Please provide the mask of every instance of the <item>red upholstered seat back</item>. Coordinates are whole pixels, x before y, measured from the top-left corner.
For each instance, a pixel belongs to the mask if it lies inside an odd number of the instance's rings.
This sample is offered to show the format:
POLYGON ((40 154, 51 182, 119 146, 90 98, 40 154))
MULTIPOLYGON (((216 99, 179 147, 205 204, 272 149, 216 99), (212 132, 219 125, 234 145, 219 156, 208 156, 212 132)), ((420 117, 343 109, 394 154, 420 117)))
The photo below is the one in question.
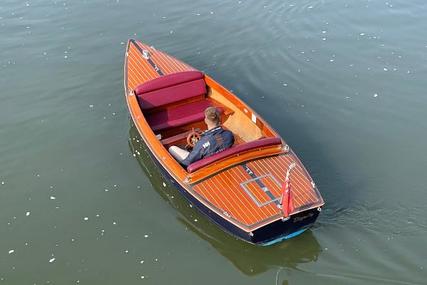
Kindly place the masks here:
POLYGON ((191 164, 187 167, 187 172, 191 173, 207 165, 224 158, 230 156, 241 153, 258 148, 281 144, 281 139, 277 137, 272 137, 268 138, 264 138, 235 146, 215 154, 208 157, 195 162, 191 164))
POLYGON ((203 73, 198 71, 187 71, 185 72, 180 72, 167 75, 157 78, 140 85, 135 88, 135 92, 142 110, 148 110, 156 108, 180 101, 200 97, 201 100, 205 95, 207 91, 203 73))

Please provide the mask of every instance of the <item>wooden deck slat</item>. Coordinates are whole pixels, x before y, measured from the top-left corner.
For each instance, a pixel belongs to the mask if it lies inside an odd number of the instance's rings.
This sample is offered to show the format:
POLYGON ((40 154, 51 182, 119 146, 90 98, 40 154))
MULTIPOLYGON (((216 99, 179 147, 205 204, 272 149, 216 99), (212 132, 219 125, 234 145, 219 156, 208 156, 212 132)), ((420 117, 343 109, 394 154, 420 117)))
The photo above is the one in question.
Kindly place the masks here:
POLYGON ((130 61, 133 67, 133 72, 139 75, 139 77, 143 79, 144 81, 148 80, 154 76, 156 76, 155 72, 153 71, 151 66, 147 63, 145 59, 143 59, 140 53, 134 45, 131 45, 130 50, 130 61))
MULTIPOLYGON (((249 196, 241 189, 239 181, 237 177, 242 176, 242 173, 234 174, 232 176, 232 173, 225 172, 224 175, 228 182, 227 184, 226 182, 226 189, 231 189, 234 194, 239 197, 239 200, 243 202, 246 207, 252 214, 254 218, 250 220, 250 224, 251 224, 264 217, 263 213, 262 211, 258 211, 258 207, 254 204, 249 196)), ((238 168, 233 170, 237 173, 240 169, 238 168)))
MULTIPOLYGON (((291 180, 293 184, 297 183, 297 189, 312 189, 313 186, 312 186, 310 182, 307 178, 301 166, 297 165, 295 169, 295 179, 291 180)), ((286 171, 288 167, 292 162, 290 156, 289 158, 286 165, 279 161, 278 164, 281 169, 282 172, 286 172, 286 171)), ((314 194, 314 192, 312 191, 303 191, 300 195, 305 197, 307 202, 308 201, 312 201, 313 203, 312 197, 308 194, 312 193, 314 194)), ((284 182, 284 177, 283 180, 284 182)))
MULTIPOLYGON (((259 169, 261 173, 267 173, 270 171, 271 174, 277 179, 280 184, 284 183, 284 179, 281 179, 281 176, 284 176, 286 172, 278 171, 277 171, 274 164, 269 167, 265 165, 264 166, 265 162, 261 161, 258 162, 258 163, 254 165, 254 168, 259 169)), ((296 175, 292 175, 291 180, 292 178, 291 184, 292 182, 292 190, 295 195, 294 196, 294 205, 297 207, 303 204, 305 200, 301 196, 302 193, 299 190, 299 186, 295 181, 298 176, 296 175)), ((282 191, 279 185, 274 187, 272 187, 271 191, 276 194, 274 195, 276 196, 280 196, 282 191)))
MULTIPOLYGON (((303 180, 309 180, 298 170, 301 166, 297 165, 293 172, 291 176, 292 190, 294 194, 294 198, 297 203, 294 203, 294 206, 297 207, 304 205, 308 201, 310 201, 309 197, 303 189, 309 189, 312 187, 311 184, 305 184, 303 180)), ((288 168, 291 163, 290 159, 286 165, 282 167, 284 160, 280 159, 275 161, 277 164, 272 169, 276 178, 277 178, 281 184, 284 183, 285 178, 285 174, 288 168)), ((265 162, 261 162, 262 165, 265 162)), ((284 159, 287 160, 287 158, 284 159)))
MULTIPOLYGON (((239 202, 236 209, 236 216, 239 217, 243 218, 247 223, 250 223, 255 218, 253 215, 251 210, 249 209, 248 208, 248 204, 243 201, 242 198, 238 193, 232 193, 235 195, 233 195, 239 202)), ((231 201, 235 200, 233 199, 234 200, 229 200, 231 201)))
MULTIPOLYGON (((194 186, 193 190, 218 208, 231 214, 233 218, 239 222, 248 226, 256 224, 264 221, 280 214, 280 210, 274 201, 265 206, 259 207, 239 184, 253 178, 246 173, 241 165, 237 165, 199 183, 194 186)), ((322 201, 313 188, 310 177, 308 176, 296 157, 292 154, 275 156, 256 160, 247 163, 247 165, 255 174, 258 177, 269 174, 273 176, 277 181, 279 185, 268 177, 259 179, 270 191, 275 198, 280 198, 282 192, 281 185, 284 183, 286 170, 294 160, 297 164, 292 173, 291 178, 295 209, 310 205, 317 203, 321 204, 322 201)), ((245 185, 253 195, 261 203, 270 201, 271 199, 260 187, 256 182, 250 182, 245 185)))

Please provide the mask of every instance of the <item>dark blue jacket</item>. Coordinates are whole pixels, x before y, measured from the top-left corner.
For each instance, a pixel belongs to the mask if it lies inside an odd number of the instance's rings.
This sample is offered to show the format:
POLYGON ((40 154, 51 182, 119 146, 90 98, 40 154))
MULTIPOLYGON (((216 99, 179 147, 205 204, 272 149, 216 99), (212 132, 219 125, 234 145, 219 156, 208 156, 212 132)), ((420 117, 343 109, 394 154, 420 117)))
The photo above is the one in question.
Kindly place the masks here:
POLYGON ((187 157, 182 163, 186 167, 192 163, 201 159, 222 151, 232 146, 234 142, 234 137, 231 131, 225 130, 220 126, 219 126, 212 129, 205 131, 202 135, 200 139, 196 144, 193 149, 187 157))

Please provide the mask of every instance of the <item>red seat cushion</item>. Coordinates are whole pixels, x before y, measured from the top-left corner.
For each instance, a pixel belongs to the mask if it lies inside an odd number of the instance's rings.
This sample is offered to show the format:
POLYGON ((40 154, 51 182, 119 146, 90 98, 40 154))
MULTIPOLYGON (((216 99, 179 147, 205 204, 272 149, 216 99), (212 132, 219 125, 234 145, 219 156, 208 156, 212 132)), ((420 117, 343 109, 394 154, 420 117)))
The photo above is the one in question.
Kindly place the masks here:
POLYGON ((180 72, 167 75, 154 79, 138 86, 134 90, 142 110, 148 110, 160 107, 183 100, 188 99, 197 98, 202 99, 207 92, 204 80, 204 74, 198 71, 187 71, 185 72, 180 72))
POLYGON ((187 172, 191 173, 201 168, 214 162, 224 158, 230 156, 247 151, 254 149, 259 148, 265 147, 273 145, 278 145, 282 143, 281 139, 277 137, 272 137, 268 138, 264 138, 235 146, 232 147, 223 151, 210 156, 195 162, 191 164, 187 167, 187 172))
POLYGON ((148 110, 166 105, 183 100, 192 98, 201 97, 198 99, 202 99, 206 93, 206 87, 205 83, 203 79, 198 79, 198 80, 187 82, 172 86, 137 95, 140 106, 142 110, 148 110))
MULTIPOLYGON (((178 106, 147 115, 147 121, 151 127, 154 132, 164 130, 168 128, 182 126, 191 123, 204 120, 204 112, 207 107, 212 106, 212 103, 208 100, 202 100, 178 106)), ((220 113, 224 113, 222 108, 217 108, 220 113)))
POLYGON ((186 71, 182 72, 174 73, 159 77, 139 85, 134 90, 136 95, 138 95, 156 90, 187 82, 192 81, 199 79, 204 79, 204 74, 199 71, 186 71))

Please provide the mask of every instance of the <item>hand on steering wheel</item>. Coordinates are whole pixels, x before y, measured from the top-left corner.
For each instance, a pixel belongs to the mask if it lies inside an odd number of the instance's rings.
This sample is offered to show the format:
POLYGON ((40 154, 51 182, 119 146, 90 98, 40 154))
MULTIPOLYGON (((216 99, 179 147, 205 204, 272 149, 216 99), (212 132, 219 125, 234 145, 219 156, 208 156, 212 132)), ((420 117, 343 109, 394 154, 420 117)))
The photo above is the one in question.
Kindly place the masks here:
POLYGON ((186 148, 189 147, 193 148, 199 140, 200 140, 201 136, 200 132, 197 131, 193 128, 189 133, 187 136, 187 144, 186 148))

